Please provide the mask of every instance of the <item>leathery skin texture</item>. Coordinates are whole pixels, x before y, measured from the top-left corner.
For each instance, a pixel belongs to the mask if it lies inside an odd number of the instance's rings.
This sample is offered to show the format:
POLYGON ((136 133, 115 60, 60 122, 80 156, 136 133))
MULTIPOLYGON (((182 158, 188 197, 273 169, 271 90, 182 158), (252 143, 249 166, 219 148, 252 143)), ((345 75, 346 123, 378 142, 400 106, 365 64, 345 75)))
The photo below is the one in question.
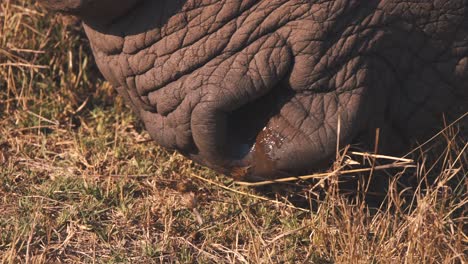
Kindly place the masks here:
POLYGON ((468 0, 409 1, 405 0, 201 0, 126 0, 122 1, 92 0, 42 1, 50 8, 80 16, 99 67, 106 79, 111 82, 143 121, 152 138, 163 147, 177 150, 193 160, 226 174, 242 169, 241 179, 254 180, 306 173, 329 164, 335 155, 338 137, 341 145, 374 140, 372 136, 377 127, 381 129, 381 151, 404 151, 412 139, 422 139, 440 128, 442 117, 456 117, 466 112, 468 71, 468 0))

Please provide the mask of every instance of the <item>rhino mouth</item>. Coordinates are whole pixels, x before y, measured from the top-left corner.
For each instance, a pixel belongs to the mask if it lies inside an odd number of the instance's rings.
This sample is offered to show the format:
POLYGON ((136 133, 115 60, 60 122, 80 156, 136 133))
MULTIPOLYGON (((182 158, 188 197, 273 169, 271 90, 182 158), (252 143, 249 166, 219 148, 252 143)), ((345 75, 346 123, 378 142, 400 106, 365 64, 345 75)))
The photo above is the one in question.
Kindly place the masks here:
MULTIPOLYGON (((344 110, 343 120, 350 125, 358 114, 360 91, 351 91, 366 84, 359 83, 366 78, 353 79, 348 73, 359 70, 363 63, 358 60, 347 62, 352 57, 339 54, 329 57, 329 61, 321 61, 328 49, 320 49, 320 39, 316 40, 317 45, 302 45, 317 37, 305 36, 290 36, 291 32, 286 28, 287 20, 257 26, 258 20, 250 20, 254 4, 268 3, 252 1, 245 5, 236 6, 235 0, 229 9, 217 2, 210 7, 214 10, 217 5, 225 11, 224 17, 208 16, 200 21, 198 11, 191 6, 179 12, 163 9, 165 1, 143 1, 147 4, 139 7, 139 16, 129 16, 128 20, 108 29, 85 26, 99 66, 105 77, 113 83, 142 119, 151 137, 162 147, 178 150, 186 156, 202 164, 232 176, 241 170, 240 178, 257 176, 272 178, 299 173, 312 167, 331 156, 335 150, 336 124, 340 110, 344 110), (149 27, 141 21, 142 17, 153 17, 149 27), (340 70, 341 80, 334 80, 340 70), (343 92, 335 92, 341 84, 343 92)), ((268 6, 271 12, 261 12, 279 16, 283 9, 268 6)), ((180 1, 167 7, 181 7, 180 1)), ((341 137, 350 138, 353 128, 349 133, 341 137)))
MULTIPOLYGON (((240 178, 258 175, 275 178, 325 166, 336 150, 338 143, 347 144, 374 127, 390 126, 394 123, 410 124, 409 120, 418 120, 412 127, 421 127, 419 120, 427 109, 406 97, 431 93, 432 87, 445 88, 455 68, 463 71, 466 60, 459 62, 451 59, 436 65, 441 48, 439 40, 425 47, 426 31, 412 25, 426 24, 394 15, 394 4, 375 1, 369 5, 359 1, 347 1, 346 5, 332 4, 328 1, 247 1, 123 0, 116 5, 114 0, 39 0, 52 9, 79 15, 84 18, 84 25, 100 70, 125 98, 141 118, 152 138, 161 146, 177 150, 199 163, 234 176, 240 170, 240 178), (430 84, 418 79, 437 75, 445 67, 444 76, 430 84), (105 17, 107 21, 95 21, 93 17, 105 17), (431 59, 423 59, 429 54, 439 54, 431 59), (339 134, 337 127, 339 121, 341 128, 339 134), (389 102, 398 102, 393 107, 389 102)), ((439 104, 438 96, 424 96, 423 101, 434 100, 423 104, 439 104)), ((456 97, 444 97, 446 102, 459 101, 456 97)), ((454 26, 452 34, 456 35, 460 27, 454 26)), ((443 110, 444 102, 433 111, 443 110)), ((452 56, 465 56, 458 51, 452 56)), ((460 73, 458 78, 466 77, 460 73)))
MULTIPOLYGON (((186 156, 198 162, 238 179, 253 180, 277 178, 309 172, 310 168, 318 169, 328 166, 336 148, 336 127, 338 119, 342 118, 343 124, 353 124, 360 108, 362 97, 359 87, 345 88, 350 90, 338 91, 324 84, 314 91, 298 91, 291 86, 291 80, 294 68, 294 60, 290 60, 283 65, 280 74, 274 73, 262 75, 262 90, 252 91, 259 87, 246 80, 248 76, 240 77, 238 73, 229 72, 216 79, 217 75, 203 67, 172 80, 143 96, 135 94, 134 98, 142 98, 152 110, 138 111, 154 140, 164 147, 178 150, 186 156), (210 81, 198 82, 201 75, 213 81, 214 85, 209 85, 210 81), (246 95, 240 91, 249 91, 246 95), (270 88, 266 87, 270 83, 270 88)), ((355 131, 355 127, 348 127, 340 136, 345 144, 349 142, 355 131)), ((329 72, 319 78, 330 80, 336 73, 329 72)), ((347 64, 360 68, 360 64, 350 59, 347 64)), ((224 72, 225 67, 221 64, 217 64, 216 69, 224 72)), ((287 46, 283 46, 281 52, 287 51, 287 46)), ((256 72, 253 68, 241 70, 256 72)), ((266 60, 263 66, 272 64, 266 60)), ((264 56, 269 59, 276 56, 264 56)))

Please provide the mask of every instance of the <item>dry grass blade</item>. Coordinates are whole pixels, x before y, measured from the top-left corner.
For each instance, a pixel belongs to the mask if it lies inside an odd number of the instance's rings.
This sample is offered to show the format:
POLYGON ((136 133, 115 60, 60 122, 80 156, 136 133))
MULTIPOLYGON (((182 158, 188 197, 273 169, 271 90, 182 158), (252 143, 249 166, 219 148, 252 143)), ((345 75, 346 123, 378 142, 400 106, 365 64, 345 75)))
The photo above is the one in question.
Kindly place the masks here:
POLYGON ((358 156, 373 158, 380 159, 384 159, 397 161, 407 163, 414 163, 414 160, 406 158, 398 157, 391 156, 378 154, 368 153, 352 151, 351 150, 350 154, 358 156))
POLYGON ((275 204, 295 209, 301 211, 310 213, 312 211, 302 208, 296 207, 292 205, 288 204, 275 200, 269 199, 265 197, 260 196, 244 192, 228 187, 224 185, 198 175, 194 174, 190 174, 190 176, 198 179, 228 191, 231 192, 245 196, 247 196, 255 199, 269 202, 275 204))
MULTIPOLYGON (((22 67, 26 68, 43 69, 47 69, 48 67, 49 66, 42 65, 38 65, 23 63, 0 63, 0 67, 17 67, 22 68, 22 67)), ((38 51, 37 53, 39 53, 38 51)))
POLYGON ((269 180, 256 182, 251 182, 235 181, 234 183, 239 185, 246 186, 262 186, 266 185, 282 183, 295 181, 315 179, 321 179, 328 178, 333 176, 354 174, 366 172, 391 169, 392 168, 403 168, 401 169, 409 168, 413 168, 417 166, 408 162, 398 162, 396 163, 376 166, 372 168, 367 168, 346 170, 340 171, 341 170, 336 170, 332 172, 300 176, 281 178, 273 180, 269 180))
POLYGON ((273 244, 282 239, 286 237, 296 233, 310 227, 310 225, 305 225, 303 226, 302 226, 293 230, 288 231, 279 235, 268 241, 269 244, 273 244))

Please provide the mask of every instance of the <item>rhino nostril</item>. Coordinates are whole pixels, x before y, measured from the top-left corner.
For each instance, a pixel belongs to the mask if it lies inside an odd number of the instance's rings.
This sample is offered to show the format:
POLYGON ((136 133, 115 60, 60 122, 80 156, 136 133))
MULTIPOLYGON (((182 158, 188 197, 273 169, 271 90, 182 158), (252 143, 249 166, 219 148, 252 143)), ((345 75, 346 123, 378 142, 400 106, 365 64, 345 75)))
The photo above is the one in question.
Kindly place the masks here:
POLYGON ((243 159, 249 154, 254 146, 257 136, 267 124, 271 116, 275 115, 274 107, 271 100, 269 99, 270 95, 266 95, 231 112, 226 115, 227 121, 226 135, 227 153, 226 153, 230 159, 238 160, 243 159))
POLYGON ((226 115, 226 145, 225 154, 229 159, 234 161, 235 167, 239 164, 250 167, 248 174, 255 176, 268 177, 275 173, 276 167, 272 153, 279 148, 285 139, 270 127, 275 117, 278 116, 283 105, 290 100, 294 93, 292 90, 278 86, 269 93, 227 114, 226 115))

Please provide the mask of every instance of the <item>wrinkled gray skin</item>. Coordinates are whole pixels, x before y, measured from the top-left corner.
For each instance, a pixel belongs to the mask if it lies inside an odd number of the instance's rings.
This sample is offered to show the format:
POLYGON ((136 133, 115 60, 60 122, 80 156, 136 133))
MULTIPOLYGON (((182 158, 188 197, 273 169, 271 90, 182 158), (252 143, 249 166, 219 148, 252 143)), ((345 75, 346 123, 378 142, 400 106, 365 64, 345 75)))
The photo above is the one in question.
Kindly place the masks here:
POLYGON ((327 0, 122 0, 80 0, 54 1, 41 0, 49 8, 81 17, 98 65, 106 79, 111 82, 143 121, 152 138, 162 146, 177 150, 193 160, 222 172, 253 180, 308 172, 326 165, 336 153, 338 122, 342 125, 339 135, 340 145, 361 142, 372 142, 375 128, 381 128, 381 151, 404 151, 411 139, 423 139, 440 127, 443 113, 449 117, 456 117, 466 112, 468 71, 468 1, 464 0, 327 0))

